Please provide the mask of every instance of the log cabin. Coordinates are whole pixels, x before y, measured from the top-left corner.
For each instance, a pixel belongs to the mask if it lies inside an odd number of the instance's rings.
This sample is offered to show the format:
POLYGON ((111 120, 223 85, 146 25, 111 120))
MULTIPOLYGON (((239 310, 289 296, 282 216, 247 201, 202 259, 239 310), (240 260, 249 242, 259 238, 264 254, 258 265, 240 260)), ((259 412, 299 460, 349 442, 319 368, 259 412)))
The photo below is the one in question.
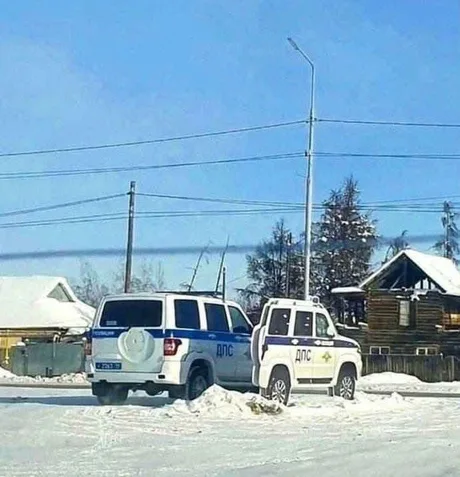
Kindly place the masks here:
POLYGON ((336 304, 335 311, 341 332, 357 339, 361 343, 364 353, 373 354, 460 356, 460 273, 454 263, 448 259, 412 250, 403 250, 367 278, 358 286, 337 288, 332 291, 336 304))

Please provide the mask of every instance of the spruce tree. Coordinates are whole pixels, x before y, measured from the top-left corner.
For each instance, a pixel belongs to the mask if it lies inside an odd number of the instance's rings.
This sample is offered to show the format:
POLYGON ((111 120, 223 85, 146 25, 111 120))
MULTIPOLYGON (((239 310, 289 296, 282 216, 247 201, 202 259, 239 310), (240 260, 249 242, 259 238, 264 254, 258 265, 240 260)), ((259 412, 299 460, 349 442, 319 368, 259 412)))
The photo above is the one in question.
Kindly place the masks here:
POLYGON ((314 225, 314 247, 312 265, 313 270, 312 279, 313 290, 319 295, 325 305, 329 306, 333 305, 331 290, 336 287, 358 285, 370 272, 370 261, 376 245, 376 221, 372 219, 370 213, 366 213, 361 210, 359 204, 360 193, 357 182, 354 177, 347 178, 340 189, 331 191, 329 198, 323 203, 325 210, 319 222, 314 225))

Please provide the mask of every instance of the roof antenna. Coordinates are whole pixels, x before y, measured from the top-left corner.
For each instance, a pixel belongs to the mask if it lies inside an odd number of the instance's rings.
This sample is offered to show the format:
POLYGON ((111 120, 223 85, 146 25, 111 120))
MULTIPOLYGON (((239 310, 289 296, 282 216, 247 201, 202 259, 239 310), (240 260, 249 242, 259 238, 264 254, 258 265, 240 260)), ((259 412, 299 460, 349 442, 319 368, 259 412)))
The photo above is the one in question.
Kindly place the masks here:
MULTIPOLYGON (((216 284, 215 290, 215 294, 217 295, 219 288, 220 282, 222 275, 224 267, 224 262, 227 250, 228 250, 229 244, 229 237, 228 235, 226 246, 222 253, 221 258, 216 284)), ((225 294, 225 290, 223 290, 223 294, 225 294)))
POLYGON ((208 250, 209 245, 208 243, 201 251, 198 258, 195 268, 194 268, 192 277, 190 282, 187 287, 187 292, 191 292, 197 273, 201 263, 201 261, 204 255, 208 250))

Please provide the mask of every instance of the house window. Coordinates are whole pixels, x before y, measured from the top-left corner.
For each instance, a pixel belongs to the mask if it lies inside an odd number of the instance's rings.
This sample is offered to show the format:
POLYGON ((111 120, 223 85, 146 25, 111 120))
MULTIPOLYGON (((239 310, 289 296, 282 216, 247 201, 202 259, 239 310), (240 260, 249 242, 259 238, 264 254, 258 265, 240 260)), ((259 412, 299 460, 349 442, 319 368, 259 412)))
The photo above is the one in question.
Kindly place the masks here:
POLYGON ((399 303, 399 325, 403 327, 409 327, 410 323, 410 301, 408 300, 401 300, 399 303))
POLYGON ((438 351, 436 347, 417 347, 416 350, 416 355, 424 356, 429 355, 433 356, 438 354, 438 351))
POLYGON ((60 302, 73 302, 73 301, 69 294, 62 285, 63 284, 59 284, 48 294, 48 298, 52 298, 55 299, 60 302))
POLYGON ((389 355, 390 353, 390 348, 386 346, 371 346, 370 349, 370 354, 373 355, 389 355))

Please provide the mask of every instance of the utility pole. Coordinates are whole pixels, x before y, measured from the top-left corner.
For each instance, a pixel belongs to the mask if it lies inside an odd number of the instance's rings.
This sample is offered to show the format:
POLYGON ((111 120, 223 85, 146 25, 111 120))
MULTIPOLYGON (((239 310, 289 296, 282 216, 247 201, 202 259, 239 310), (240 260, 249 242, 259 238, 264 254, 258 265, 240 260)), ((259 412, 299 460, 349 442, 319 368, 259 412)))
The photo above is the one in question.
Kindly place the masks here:
POLYGON ((222 298, 224 302, 226 298, 226 286, 227 270, 226 266, 223 267, 223 271, 222 280, 223 280, 222 285, 222 298))
POLYGON ((451 206, 449 202, 445 201, 443 205, 443 209, 444 215, 442 221, 444 228, 445 234, 445 238, 443 254, 445 258, 453 259, 453 250, 451 241, 452 239, 451 235, 452 229, 452 222, 454 218, 454 215, 451 210, 451 206))
POLYGON ((135 188, 136 184, 133 180, 130 183, 130 189, 128 194, 129 198, 128 226, 127 248, 126 253, 124 293, 130 293, 131 285, 132 265, 133 243, 134 220, 135 210, 135 188))
POLYGON ((308 56, 295 42, 292 38, 287 38, 290 44, 308 63, 311 69, 310 111, 309 116, 309 125, 308 148, 306 152, 307 162, 306 192, 305 209, 305 269, 304 292, 304 299, 307 300, 310 295, 311 242, 312 228, 312 195, 313 156, 314 123, 315 79, 315 68, 314 64, 308 56))
POLYGON ((286 266, 286 298, 290 298, 290 279, 291 271, 290 260, 291 256, 292 238, 292 233, 289 233, 287 237, 287 245, 286 266))

